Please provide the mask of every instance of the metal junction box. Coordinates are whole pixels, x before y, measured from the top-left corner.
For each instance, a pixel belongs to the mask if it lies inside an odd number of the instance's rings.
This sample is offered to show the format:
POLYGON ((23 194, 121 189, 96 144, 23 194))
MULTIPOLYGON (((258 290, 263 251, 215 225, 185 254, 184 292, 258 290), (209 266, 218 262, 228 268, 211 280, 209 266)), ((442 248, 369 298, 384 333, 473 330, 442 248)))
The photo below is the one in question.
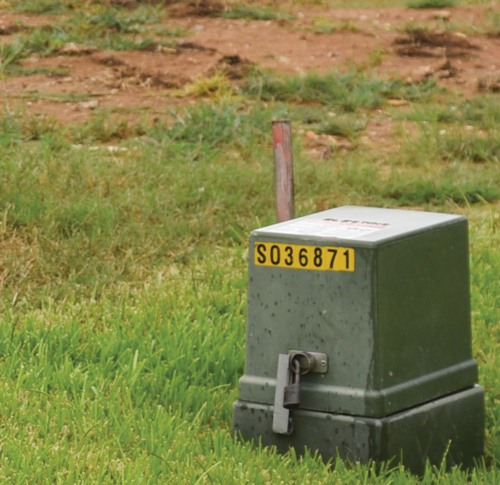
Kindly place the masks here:
POLYGON ((246 360, 245 375, 240 379, 239 400, 234 404, 233 429, 240 437, 267 445, 276 445, 282 452, 293 446, 300 453, 305 446, 327 458, 339 456, 352 461, 400 460, 415 473, 423 472, 426 459, 439 465, 445 455, 448 465, 461 464, 469 468, 483 452, 484 430, 484 390, 477 385, 477 366, 471 355, 471 338, 467 219, 461 216, 411 211, 345 206, 256 230, 251 235, 250 248, 246 360))

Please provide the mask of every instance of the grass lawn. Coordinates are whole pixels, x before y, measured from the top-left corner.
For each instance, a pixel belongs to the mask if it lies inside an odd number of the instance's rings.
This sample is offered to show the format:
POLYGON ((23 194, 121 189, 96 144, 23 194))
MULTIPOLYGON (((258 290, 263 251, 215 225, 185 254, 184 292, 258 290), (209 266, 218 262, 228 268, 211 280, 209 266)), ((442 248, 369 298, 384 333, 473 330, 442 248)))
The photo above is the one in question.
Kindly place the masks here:
MULTIPOLYGON (((63 124, 48 116, 33 116, 12 108, 8 99, 0 119, 0 427, 0 481, 7 483, 273 483, 496 484, 500 482, 500 103, 499 93, 481 94, 469 100, 439 87, 432 80, 416 83, 382 79, 371 68, 287 77, 255 68, 236 86, 220 75, 176 93, 195 101, 170 110, 154 121, 118 122, 104 110, 86 123, 63 124), (231 434, 232 407, 244 367, 248 236, 252 230, 275 222, 271 120, 289 118, 293 128, 297 216, 347 204, 460 213, 469 218, 473 336, 473 352, 486 393, 486 444, 484 460, 470 471, 428 466, 424 477, 416 477, 394 463, 378 467, 334 460, 325 463, 311 452, 302 457, 235 441, 231 434), (372 143, 367 135, 373 123, 382 123, 391 131, 391 143, 372 143), (319 144, 326 151, 316 157, 319 144)), ((92 35, 116 49, 139 49, 145 46, 127 43, 128 33, 155 23, 158 9, 142 10, 129 18, 116 14, 100 19, 92 8, 70 29, 59 31, 59 41, 49 30, 22 33, 26 42, 3 45, 2 76, 12 76, 21 59, 35 52, 49 54, 61 44, 92 35), (101 29, 112 24, 116 37, 103 37, 101 29), (90 33, 79 28, 95 26, 90 33)), ((71 2, 44 2, 38 5, 66 11, 71 2)), ((9 7, 26 10, 37 3, 11 1, 9 7)))

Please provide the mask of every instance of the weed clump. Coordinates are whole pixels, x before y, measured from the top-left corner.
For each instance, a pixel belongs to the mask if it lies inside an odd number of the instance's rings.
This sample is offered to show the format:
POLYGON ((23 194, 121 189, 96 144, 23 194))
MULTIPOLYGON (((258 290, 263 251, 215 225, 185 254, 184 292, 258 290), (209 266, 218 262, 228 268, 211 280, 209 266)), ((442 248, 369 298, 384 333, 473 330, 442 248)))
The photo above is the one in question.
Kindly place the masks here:
POLYGON ((73 9, 78 5, 74 0, 12 0, 10 2, 16 11, 21 12, 32 13, 42 15, 55 15, 64 14, 73 9))
POLYGON ((328 18, 320 16, 313 19, 312 25, 310 27, 306 27, 305 30, 319 34, 330 34, 334 32, 359 32, 360 30, 355 23, 351 21, 339 22, 331 22, 328 18))
POLYGON ((487 19, 489 24, 487 28, 487 34, 494 37, 500 37, 500 12, 492 9, 485 13, 487 19))
POLYGON ((500 190, 496 187, 476 185, 469 183, 458 185, 448 179, 441 183, 437 183, 429 181, 412 181, 409 183, 398 184, 389 188, 386 194, 389 197, 397 200, 399 205, 404 205, 444 204, 448 200, 460 205, 465 205, 484 202, 484 201, 491 202, 500 199, 500 190))
POLYGON ((223 18, 232 19, 259 20, 291 20, 295 18, 293 15, 286 13, 278 12, 274 9, 256 6, 250 6, 242 4, 239 4, 225 11, 220 14, 223 18))
POLYGON ((350 139, 355 138, 360 132, 364 130, 366 126, 366 122, 361 122, 348 119, 338 119, 329 119, 321 123, 316 127, 311 127, 315 133, 343 137, 350 139))
POLYGON ((457 4, 457 0, 412 0, 407 4, 409 8, 418 9, 432 9, 452 7, 457 4))
POLYGON ((266 101, 315 102, 324 105, 335 106, 346 112, 353 112, 359 109, 372 109, 380 107, 386 98, 400 98, 412 101, 427 98, 439 90, 432 79, 422 83, 408 84, 398 80, 394 81, 386 81, 353 72, 342 74, 333 72, 325 75, 310 73, 304 76, 294 77, 281 76, 265 73, 251 77, 243 88, 243 92, 249 96, 256 97, 266 101))
POLYGON ((451 136, 443 138, 441 149, 442 155, 445 160, 460 161, 468 161, 476 163, 484 163, 489 162, 496 163, 500 162, 500 139, 492 135, 483 137, 475 135, 453 137, 451 136))

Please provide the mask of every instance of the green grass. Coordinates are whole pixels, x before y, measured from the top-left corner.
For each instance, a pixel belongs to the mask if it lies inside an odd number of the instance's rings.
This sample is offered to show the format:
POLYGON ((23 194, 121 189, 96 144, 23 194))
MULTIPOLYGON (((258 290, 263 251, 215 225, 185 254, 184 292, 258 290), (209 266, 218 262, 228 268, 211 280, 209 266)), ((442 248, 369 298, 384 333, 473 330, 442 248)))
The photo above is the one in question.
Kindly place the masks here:
POLYGON ((317 125, 312 125, 311 128, 316 134, 323 134, 343 137, 351 139, 355 138, 357 135, 365 129, 366 123, 358 120, 354 121, 349 117, 344 117, 342 118, 337 118, 325 120, 317 125))
POLYGON ((291 20, 295 18, 293 15, 286 13, 276 11, 276 9, 257 6, 251 6, 243 4, 239 4, 224 11, 221 15, 221 17, 229 19, 261 20, 279 20, 277 19, 291 20))
POLYGON ((322 16, 314 18, 311 27, 306 27, 305 30, 320 34, 330 34, 334 32, 359 32, 360 30, 353 21, 333 22, 327 18, 322 16))
POLYGON ((470 161, 480 163, 500 163, 500 138, 497 136, 492 136, 486 137, 468 134, 470 135, 459 134, 461 135, 446 137, 443 141, 441 149, 444 159, 455 161, 470 161))
MULTIPOLYGON (((78 293, 89 295, 96 291, 100 293, 120 281, 140 281, 149 264, 160 267, 171 261, 186 261, 196 256, 206 244, 219 244, 223 233, 228 241, 233 241, 235 232, 245 234, 250 215, 238 215, 238 207, 246 201, 258 207, 272 203, 269 197, 262 197, 263 189, 257 177, 260 160, 253 168, 242 161, 252 150, 247 142, 255 143, 265 136, 266 112, 239 113, 236 106, 220 106, 216 108, 204 105, 175 116, 173 126, 156 124, 149 132, 145 142, 137 140, 128 147, 126 165, 113 159, 103 162, 101 154, 83 149, 75 151, 56 133, 47 133, 40 145, 12 148, 14 141, 21 143, 31 135, 19 119, 4 118, 4 150, 14 152, 2 162, 3 176, 0 205, 5 208, 6 223, 24 243, 37 235, 37 259, 32 261, 30 254, 17 255, 20 259, 13 264, 30 264, 31 278, 27 280, 14 270, 6 277, 13 287, 20 285, 27 291, 53 291, 60 295, 64 294, 63 286, 79 288, 78 293), (231 165, 220 152, 230 139, 242 167, 231 165), (234 206, 233 223, 227 226, 220 216, 230 205, 234 206), (241 139, 239 131, 242 127, 249 138, 241 139), (228 184, 233 187, 227 192, 219 187, 228 184), (246 191, 235 190, 245 184, 246 191)), ((137 127, 103 118, 97 118, 86 125, 72 128, 65 136, 75 143, 93 143, 142 134, 137 127)))
POLYGON ((35 90, 32 91, 25 91, 21 94, 15 97, 22 99, 34 101, 43 100, 49 100, 64 103, 72 103, 85 101, 95 96, 90 93, 79 93, 75 92, 67 93, 46 93, 35 90))
POLYGON ((487 34, 497 37, 500 36, 500 13, 494 10, 490 10, 485 13, 487 21, 487 25, 485 30, 487 34))
MULTIPOLYGON (((0 477, 19 483, 26 481, 69 481, 81 483, 93 476, 93 481, 132 483, 146 474, 148 482, 170 476, 185 477, 202 475, 205 457, 194 458, 191 471, 184 461, 190 454, 185 447, 186 440, 195 442, 200 434, 207 436, 199 442, 200 455, 206 454, 210 467, 213 458, 231 444, 226 425, 222 429, 216 424, 231 412, 232 390, 242 369, 242 338, 244 330, 243 279, 242 263, 233 264, 231 282, 221 273, 214 253, 213 267, 203 263, 187 272, 165 274, 163 283, 156 279, 149 291, 130 292, 125 288, 118 304, 105 300, 92 304, 46 302, 35 317, 21 317, 23 302, 6 314, 0 338, 0 353, 2 361, 2 385, 4 392, 14 383, 8 394, 3 393, 4 438, 9 438, 0 455, 0 477), (43 323, 45 314, 55 321, 48 327, 43 323), (219 297, 212 299, 215 287, 219 289, 219 297), (209 298, 210 306, 203 304, 209 298)), ((225 266, 230 254, 222 254, 225 266)))
POLYGON ((15 11, 45 15, 55 15, 67 13, 70 9, 74 8, 76 2, 60 0, 14 0, 10 2, 15 11))
MULTIPOLYGON (((317 483, 362 483, 363 478, 371 483, 418 483, 417 479, 402 470, 376 472, 374 467, 344 464, 340 461, 326 465, 311 455, 299 460, 292 452, 282 457, 274 451, 235 443, 230 436, 231 404, 236 398, 237 377, 243 373, 246 267, 242 248, 218 249, 205 260, 192 264, 189 270, 173 265, 168 272, 149 279, 142 289, 121 288, 113 299, 56 302, 48 299, 38 311, 28 311, 29 303, 19 297, 15 306, 7 309, 0 333, 0 346, 4 427, 0 477, 13 482, 40 481, 132 483, 161 481, 219 483, 232 478, 253 483, 313 481, 317 483)), ((478 326, 474 335, 484 386, 497 386, 496 348, 492 343, 498 330, 498 287, 491 285, 500 266, 500 259, 491 257, 481 238, 490 236, 498 224, 493 211, 491 217, 477 223, 472 233, 472 244, 483 251, 473 259, 473 289, 488 289, 473 296, 473 308, 478 326)), ((468 484, 467 474, 454 470, 450 474, 429 467, 421 483, 434 483, 438 480, 468 484)), ((470 483, 495 483, 498 472, 481 467, 470 477, 470 483)), ((493 404, 494 395, 490 390, 488 422, 491 441, 498 438, 498 421, 493 404)))
POLYGON ((385 81, 376 77, 352 71, 346 74, 342 74, 334 72, 324 75, 309 73, 303 76, 280 76, 264 72, 250 78, 243 90, 245 95, 265 101, 312 102, 329 106, 334 106, 342 111, 351 112, 362 109, 373 109, 382 106, 385 100, 389 98, 399 98, 414 101, 428 98, 439 91, 433 80, 422 83, 407 84, 400 80, 392 81, 385 81))
POLYGON ((497 483, 500 454, 500 417, 495 406, 500 387, 498 379, 498 270, 499 198, 495 97, 483 97, 459 103, 439 92, 440 106, 435 105, 435 86, 394 84, 358 73, 339 74, 293 78, 263 77, 259 96, 247 87, 234 98, 158 114, 156 122, 125 123, 102 114, 82 125, 63 127, 47 118, 17 114, 3 115, 0 145, 0 275, 3 324, 0 328, 0 364, 3 418, 0 478, 13 482, 108 483, 219 483, 227 480, 256 483, 497 483), (333 461, 326 463, 309 453, 303 458, 234 441, 231 435, 232 404, 237 397, 237 381, 243 371, 246 304, 247 241, 250 230, 274 222, 270 121, 288 116, 293 120, 297 214, 305 214, 346 203, 390 207, 417 206, 432 210, 465 213, 471 217, 472 288, 474 352, 487 393, 487 441, 485 463, 470 473, 429 467, 420 480, 395 465, 382 468, 333 461), (303 130, 357 139, 351 151, 317 163, 312 160, 299 134, 303 130), (391 119, 395 126, 394 145, 384 152, 366 142, 373 119, 391 119), (380 110, 388 96, 412 96, 414 106, 403 115, 380 110), (109 141, 119 144, 120 151, 93 148, 109 141), (408 134, 397 124, 413 123, 420 129, 408 134), (484 134, 465 137, 469 125, 484 134), (391 168, 389 176, 380 176, 383 168, 391 168), (378 100, 370 104, 369 92, 378 100))
MULTIPOLYGON (((37 310, 21 295, 5 309, 0 335, 3 429, 0 477, 11 482, 112 483, 220 483, 227 480, 255 483, 402 483, 496 484, 498 468, 482 465, 471 474, 428 467, 423 477, 418 479, 399 468, 382 468, 337 462, 325 464, 310 454, 300 459, 293 453, 279 455, 272 449, 255 448, 234 441, 230 436, 231 406, 237 395, 237 378, 243 371, 245 316, 246 264, 243 247, 212 248, 206 257, 187 266, 171 264, 167 270, 146 276, 139 289, 123 284, 110 299, 104 296, 82 299, 70 293, 62 302, 47 298, 37 310)), ((495 256, 500 222, 496 210, 486 209, 483 216, 471 211, 472 275, 475 355, 481 367, 481 382, 487 389, 488 460, 499 460, 499 416, 494 402, 499 396, 498 351, 499 289, 496 276, 500 268, 500 258, 495 256)))
POLYGON ((4 72, 9 76, 13 77, 24 76, 28 76, 41 74, 50 77, 64 77, 69 75, 71 69, 65 68, 30 67, 25 67, 15 63, 7 66, 4 72))
POLYGON ((448 179, 440 183, 436 183, 431 180, 417 180, 400 182, 389 188, 387 192, 387 196, 396 200, 403 206, 414 205, 420 205, 432 203, 437 204, 442 204, 447 201, 451 201, 460 204, 469 204, 487 201, 498 200, 500 197, 500 190, 496 187, 492 187, 488 184, 478 185, 471 183, 463 183, 458 186, 454 180, 448 179))
POLYGON ((70 15, 63 17, 51 25, 32 28, 29 32, 16 35, 13 43, 3 44, 1 49, 2 57, 7 60, 1 65, 4 73, 15 75, 22 74, 21 68, 16 64, 22 59, 34 54, 41 56, 49 56, 58 52, 65 44, 72 43, 81 44, 99 49, 124 50, 139 50, 150 49, 158 45, 170 45, 168 41, 157 41, 156 36, 169 38, 186 35, 186 31, 180 28, 166 29, 161 28, 160 24, 165 12, 158 6, 150 6, 144 5, 130 12, 119 8, 101 6, 95 7, 91 13, 78 9, 70 15))
MULTIPOLYGON (((376 470, 374 465, 345 464, 340 460, 326 465, 311 454, 299 459, 293 452, 282 456, 272 449, 255 448, 234 441, 230 434, 231 406, 236 397, 237 378, 243 371, 245 265, 240 251, 226 249, 212 255, 210 260, 193 265, 190 272, 172 270, 140 291, 123 290, 116 300, 56 303, 49 301, 37 312, 28 317, 19 307, 8 310, 0 334, 0 346, 2 386, 3 445, 0 457, 0 477, 13 483, 32 481, 70 483, 220 483, 227 481, 242 483, 394 483, 398 484, 447 482, 452 483, 495 483, 498 473, 483 466, 470 475, 454 470, 447 474, 442 470, 429 467, 421 481, 399 468, 376 470)), ((484 314, 484 333, 475 337, 487 339, 495 331, 487 325, 497 314, 484 314)), ((473 282, 478 285, 485 283, 478 267, 474 266, 473 282)), ((493 366, 497 360, 488 344, 483 352, 493 366)), ((490 271, 499 270, 497 262, 490 271)), ((493 423, 495 415, 487 417, 493 423)))
POLYGON ((500 101, 497 96, 479 96, 463 101, 459 99, 444 100, 440 103, 431 103, 415 105, 411 111, 401 114, 395 113, 395 117, 414 121, 419 123, 428 124, 443 124, 443 126, 457 125, 460 126, 472 126, 477 129, 490 130, 495 128, 497 123, 500 122, 500 101))
POLYGON ((416 9, 425 9, 430 8, 428 9, 444 8, 456 6, 457 4, 456 0, 413 0, 408 3, 408 7, 416 9))
MULTIPOLYGON (((367 68, 341 73, 283 76, 255 71, 237 87, 230 87, 218 96, 194 99, 194 104, 131 122, 119 119, 120 110, 96 111, 88 122, 65 126, 48 116, 29 116, 6 99, 0 122, 0 376, 2 425, 0 429, 0 482, 13 483, 202 483, 497 484, 500 471, 500 253, 500 156, 498 96, 478 96, 465 101, 439 89, 433 82, 411 84, 379 78, 367 68), (231 436, 232 403, 237 399, 237 383, 244 367, 248 234, 254 229, 275 222, 271 120, 292 119, 297 216, 345 204, 414 208, 465 214, 470 222, 473 351, 486 392, 486 445, 484 461, 469 472, 428 466, 423 477, 416 477, 396 464, 379 466, 321 460, 308 452, 304 457, 238 442, 231 436), (335 151, 320 161, 312 156, 305 132, 354 140, 349 150, 335 151), (397 98, 412 102, 407 107, 392 108, 386 100, 397 98)), ((99 45, 137 45, 160 26, 161 10, 147 7, 133 14, 97 6, 91 13, 67 7, 70 16, 46 31, 26 32, 2 50, 4 74, 29 52, 50 53, 69 40, 99 45)), ((75 103, 88 97, 84 92, 57 97, 44 92, 25 92, 22 100, 48 99, 75 103)), ((34 8, 36 2, 25 2, 23 9, 34 8)), ((200 91, 208 80, 199 80, 200 91)))

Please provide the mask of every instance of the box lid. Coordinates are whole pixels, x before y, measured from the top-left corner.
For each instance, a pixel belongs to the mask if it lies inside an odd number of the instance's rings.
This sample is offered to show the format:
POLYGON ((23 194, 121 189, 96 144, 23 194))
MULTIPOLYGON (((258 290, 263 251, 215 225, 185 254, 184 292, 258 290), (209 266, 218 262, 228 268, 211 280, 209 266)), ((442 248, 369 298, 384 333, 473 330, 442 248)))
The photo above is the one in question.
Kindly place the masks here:
POLYGON ((466 220, 464 216, 408 210, 378 208, 357 206, 343 206, 254 230, 252 234, 256 236, 264 235, 291 236, 295 239, 312 239, 330 241, 343 241, 353 244, 364 246, 374 246, 413 235, 425 231, 466 220))

